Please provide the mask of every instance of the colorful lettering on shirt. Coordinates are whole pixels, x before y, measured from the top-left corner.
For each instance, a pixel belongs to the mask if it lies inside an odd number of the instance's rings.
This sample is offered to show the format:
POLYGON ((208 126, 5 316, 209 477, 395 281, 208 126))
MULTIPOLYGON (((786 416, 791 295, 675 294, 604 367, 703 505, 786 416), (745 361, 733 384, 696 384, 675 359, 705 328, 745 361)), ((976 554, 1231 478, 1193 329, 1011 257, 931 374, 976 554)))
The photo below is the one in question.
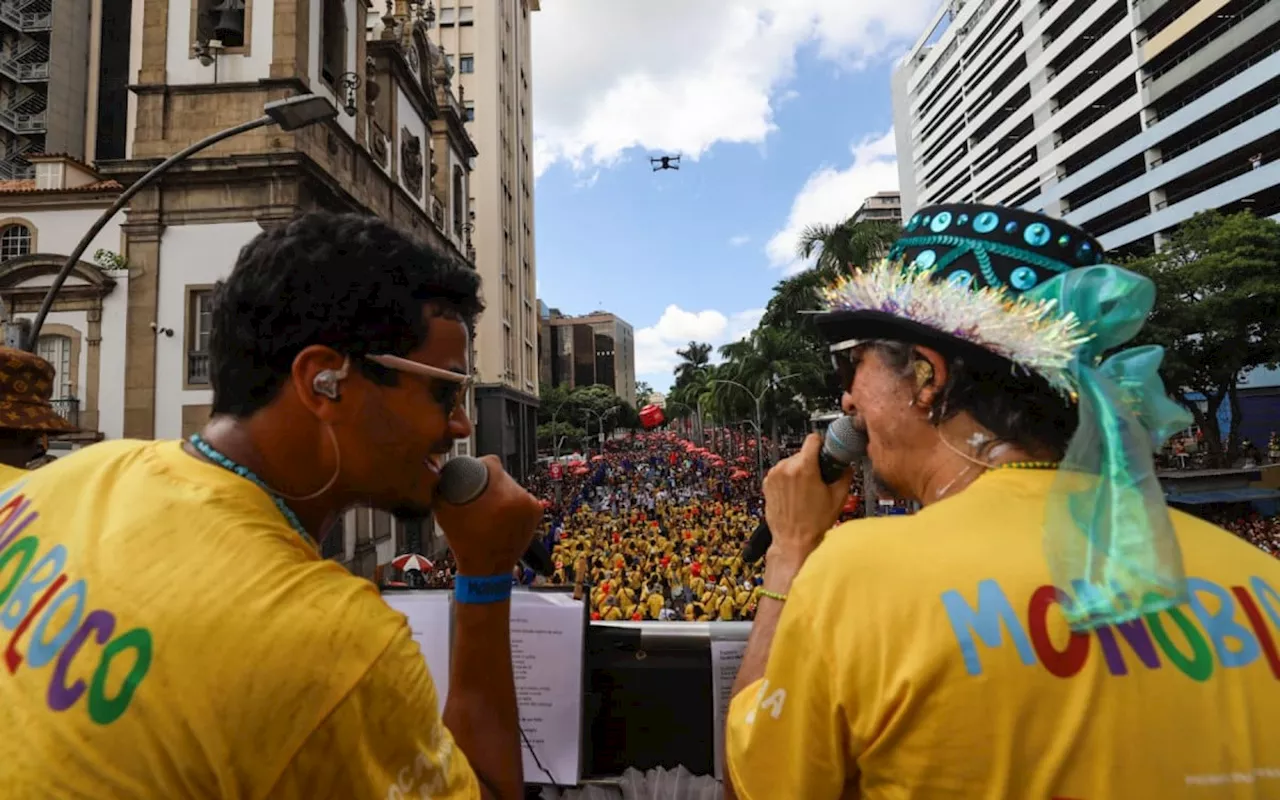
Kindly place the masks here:
MULTIPOLYGON (((1118 624, 1101 626, 1088 632, 1073 632, 1063 641, 1054 641, 1049 632, 1064 626, 1049 624, 1049 615, 1074 608, 1082 596, 1089 608, 1097 588, 1075 582, 1071 592, 1052 586, 1040 586, 1030 596, 1024 616, 1020 616, 997 581, 990 579, 979 582, 974 605, 957 589, 943 592, 940 597, 969 675, 983 675, 983 655, 978 644, 987 650, 1000 650, 1010 640, 1022 665, 1039 665, 1053 676, 1067 679, 1081 672, 1093 652, 1099 652, 1109 674, 1120 678, 1135 669, 1159 670, 1165 662, 1194 681, 1207 681, 1217 667, 1237 670, 1263 661, 1280 681, 1280 648, 1276 647, 1280 622, 1280 592, 1256 575, 1244 586, 1225 587, 1197 576, 1188 579, 1189 600, 1185 605, 1118 624)), ((1129 599, 1122 596, 1119 603, 1126 608, 1132 607, 1129 599)))
POLYGON ((978 584, 978 608, 971 608, 964 597, 956 589, 942 593, 942 602, 947 611, 965 660, 966 668, 971 675, 982 674, 981 660, 972 633, 976 634, 989 649, 1003 645, 1002 625, 1008 633, 1023 664, 1030 665, 1035 663, 1034 652, 1012 606, 996 581, 987 578, 978 584))
POLYGON ((51 711, 64 712, 84 698, 89 718, 99 725, 108 725, 126 712, 133 696, 149 670, 152 656, 152 636, 146 628, 132 628, 113 637, 117 618, 105 609, 86 612, 88 587, 83 579, 72 580, 65 572, 68 551, 59 543, 41 553, 39 537, 21 534, 40 514, 20 491, 21 482, 0 493, 0 628, 11 633, 7 642, 0 643, 4 668, 12 675, 20 669, 50 669, 46 700, 51 711), (97 660, 89 683, 79 679, 67 684, 73 661, 80 656, 87 666, 96 653, 97 660), (90 637, 97 648, 88 647, 90 637))

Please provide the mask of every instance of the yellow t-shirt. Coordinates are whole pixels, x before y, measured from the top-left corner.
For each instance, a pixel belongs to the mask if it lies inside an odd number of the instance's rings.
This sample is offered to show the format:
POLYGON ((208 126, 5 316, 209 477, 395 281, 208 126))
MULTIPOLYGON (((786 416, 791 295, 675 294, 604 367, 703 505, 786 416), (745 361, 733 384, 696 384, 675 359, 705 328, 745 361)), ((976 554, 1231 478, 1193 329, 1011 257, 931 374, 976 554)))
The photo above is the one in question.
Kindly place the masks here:
POLYGON ((1086 634, 1070 635, 1046 567, 1041 530, 1051 472, 999 471, 986 474, 965 491, 912 516, 853 521, 830 533, 796 578, 777 629, 764 678, 737 695, 730 704, 726 754, 738 795, 743 800, 862 798, 1026 798, 1280 798, 1280 561, 1219 528, 1179 512, 1172 513, 1189 580, 1190 602, 1182 607, 1086 634))
POLYGON ((434 686, 403 616, 387 607, 372 584, 321 558, 291 529, 265 493, 227 471, 183 454, 179 442, 121 442, 96 444, 32 473, 0 493, 0 627, 7 642, 0 679, 0 798, 274 798, 419 796, 478 798, 477 780, 440 719, 434 686))
POLYGON ((0 486, 6 486, 27 475, 28 470, 4 464, 0 464, 0 486))

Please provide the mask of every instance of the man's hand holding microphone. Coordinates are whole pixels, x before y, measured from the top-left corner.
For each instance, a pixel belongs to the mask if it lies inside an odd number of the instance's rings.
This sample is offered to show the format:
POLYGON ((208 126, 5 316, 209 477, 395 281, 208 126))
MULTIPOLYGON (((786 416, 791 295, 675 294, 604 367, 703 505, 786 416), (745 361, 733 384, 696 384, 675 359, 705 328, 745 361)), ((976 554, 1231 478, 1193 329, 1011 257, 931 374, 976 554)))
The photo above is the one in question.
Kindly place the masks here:
POLYGON ((513 568, 528 551, 543 512, 540 502, 506 473, 497 457, 487 456, 481 459, 455 458, 444 465, 433 509, 458 564, 455 580, 454 633, 449 691, 443 719, 480 779, 484 797, 505 799, 523 797, 521 744, 511 656, 510 601, 513 568))
POLYGON ((847 499, 852 478, 852 467, 845 464, 830 482, 823 472, 832 468, 823 465, 824 439, 816 434, 809 434, 799 452, 777 463, 767 474, 763 484, 765 519, 772 537, 766 553, 765 589, 785 595, 795 574, 836 522, 847 499), (771 571, 779 588, 770 589, 771 571))

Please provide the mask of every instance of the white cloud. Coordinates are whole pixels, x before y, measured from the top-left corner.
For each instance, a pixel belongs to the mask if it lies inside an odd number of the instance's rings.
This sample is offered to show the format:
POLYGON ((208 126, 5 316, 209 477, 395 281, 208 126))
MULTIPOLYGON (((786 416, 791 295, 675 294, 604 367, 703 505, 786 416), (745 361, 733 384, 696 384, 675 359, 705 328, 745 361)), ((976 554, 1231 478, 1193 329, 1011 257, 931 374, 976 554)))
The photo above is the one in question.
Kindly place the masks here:
POLYGON ((558 159, 583 169, 614 164, 632 146, 656 152, 678 152, 694 160, 718 142, 761 143, 774 127, 774 110, 793 95, 786 85, 794 75, 796 52, 803 46, 815 45, 818 55, 848 69, 902 49, 923 30, 940 0, 896 0, 890 3, 853 0, 555 0, 533 16, 535 171, 539 174, 558 159))
POLYGON ((742 339, 755 327, 765 309, 752 309, 727 315, 717 310, 687 311, 672 303, 654 325, 637 330, 635 334, 636 354, 636 373, 641 376, 652 376, 655 388, 664 389, 672 379, 672 372, 681 360, 676 351, 685 347, 691 341, 709 343, 716 347, 742 339), (665 375, 666 383, 658 380, 665 375))
POLYGON ((750 235, 736 235, 730 238, 729 241, 730 246, 735 247, 740 247, 750 242, 751 238, 750 235))
POLYGON ((794 199, 786 224, 770 239, 765 249, 771 263, 789 275, 799 272, 809 265, 797 258, 796 248, 801 232, 809 225, 838 223, 853 214, 868 197, 880 191, 895 191, 899 185, 894 134, 892 130, 885 134, 870 137, 852 146, 852 164, 843 169, 826 166, 813 173, 794 199))

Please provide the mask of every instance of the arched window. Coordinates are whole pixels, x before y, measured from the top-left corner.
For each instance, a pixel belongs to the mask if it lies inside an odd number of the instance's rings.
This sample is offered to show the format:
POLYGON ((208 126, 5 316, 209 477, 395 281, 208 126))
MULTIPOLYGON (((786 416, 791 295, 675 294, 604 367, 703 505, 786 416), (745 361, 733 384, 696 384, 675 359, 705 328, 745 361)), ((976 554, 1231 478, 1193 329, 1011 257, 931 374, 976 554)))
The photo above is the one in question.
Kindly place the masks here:
POLYGON ((55 373, 52 400, 66 400, 72 397, 72 384, 71 365, 72 343, 69 336, 55 334, 44 334, 39 337, 37 345, 37 355, 44 359, 54 367, 55 373))
POLYGON ((457 236, 463 236, 465 211, 467 200, 465 182, 465 173, 462 167, 455 165, 453 179, 453 198, 452 205, 454 229, 457 236))
POLYGON ((32 234, 30 228, 21 224, 10 224, 0 231, 0 262, 29 254, 31 249, 32 234))

